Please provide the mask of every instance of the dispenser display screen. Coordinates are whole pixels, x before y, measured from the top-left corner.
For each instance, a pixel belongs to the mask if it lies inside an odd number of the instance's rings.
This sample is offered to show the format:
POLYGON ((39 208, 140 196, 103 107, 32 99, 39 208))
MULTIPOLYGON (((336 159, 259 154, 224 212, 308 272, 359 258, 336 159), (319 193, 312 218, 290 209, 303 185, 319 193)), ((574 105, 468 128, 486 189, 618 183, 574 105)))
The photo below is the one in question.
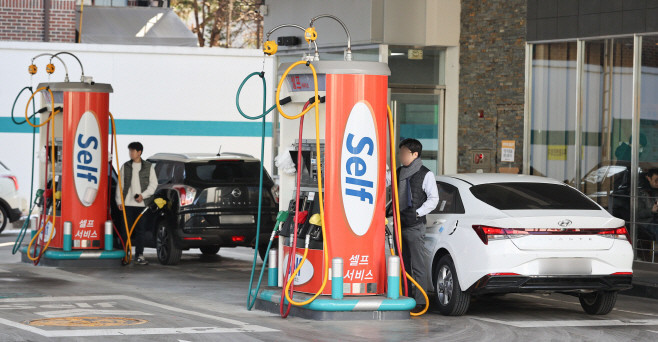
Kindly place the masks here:
MULTIPOLYGON (((287 80, 289 87, 292 92, 314 91, 313 74, 295 74, 293 75, 288 75, 287 80)), ((317 74, 318 82, 318 91, 325 91, 326 79, 326 74, 317 74)))

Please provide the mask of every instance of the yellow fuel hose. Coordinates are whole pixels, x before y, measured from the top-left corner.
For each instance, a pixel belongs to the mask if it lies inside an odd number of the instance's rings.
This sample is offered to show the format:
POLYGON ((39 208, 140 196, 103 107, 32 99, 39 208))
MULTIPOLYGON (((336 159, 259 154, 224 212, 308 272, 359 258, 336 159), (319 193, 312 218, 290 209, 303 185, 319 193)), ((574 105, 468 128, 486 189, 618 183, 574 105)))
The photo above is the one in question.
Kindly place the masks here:
MULTIPOLYGON (((122 214, 124 221, 124 225, 127 235, 124 248, 125 254, 124 259, 124 263, 129 264, 132 258, 132 249, 130 233, 131 232, 128 227, 128 223, 126 214, 125 209, 125 205, 123 195, 122 181, 121 174, 121 165, 119 164, 118 153, 118 149, 116 137, 116 127, 114 118, 111 112, 108 112, 112 123, 112 132, 114 143, 115 159, 115 163, 117 166, 117 181, 118 189, 120 196, 122 208, 122 214)), ((136 219, 135 223, 138 221, 136 219)))
MULTIPOLYGON (((49 87, 43 87, 36 90, 30 97, 26 106, 25 115, 26 120, 29 125, 35 128, 41 127, 52 121, 51 148, 51 167, 52 177, 51 181, 52 197, 52 228, 48 240, 42 249, 39 254, 43 255, 50 245, 55 230, 56 216, 56 199, 55 164, 55 120, 53 120, 55 116, 59 111, 55 111, 53 94, 49 87), (51 106, 51 115, 43 123, 37 124, 33 124, 28 117, 28 111, 29 105, 35 95, 42 91, 46 91, 50 94, 51 106)), ((27 257, 32 261, 37 261, 41 256, 32 256, 30 253, 31 247, 43 230, 47 225, 48 220, 47 218, 42 227, 40 227, 30 242, 27 249, 27 257)))
MULTIPOLYGON (((396 159, 394 137, 393 119, 391 110, 389 106, 387 106, 387 113, 389 126, 391 157, 391 181, 394 191, 393 195, 394 209, 396 212, 395 221, 395 225, 398 232, 398 239, 400 239, 399 245, 401 246, 402 233, 401 228, 399 208, 398 188, 397 177, 397 170, 394 163, 396 159)), ((427 312, 429 305, 428 297, 425 291, 412 277, 409 273, 405 271, 405 275, 416 287, 416 289, 421 291, 425 299, 425 307, 421 312, 415 313, 411 312, 410 316, 420 316, 427 312)), ((391 254, 395 255, 393 248, 391 248, 391 254)), ((400 249, 400 255, 402 252, 400 249)))
POLYGON ((314 301, 324 290, 327 284, 329 264, 329 259, 326 238, 323 198, 321 150, 320 148, 319 107, 320 104, 318 92, 318 83, 316 70, 310 62, 302 61, 298 61, 286 69, 279 82, 276 93, 276 105, 278 110, 281 115, 288 119, 296 119, 306 114, 311 108, 315 108, 316 144, 318 179, 318 190, 322 233, 325 238, 323 240, 324 260, 323 281, 319 290, 310 299, 300 302, 294 301, 289 294, 289 289, 294 279, 306 260, 308 252, 308 244, 306 244, 303 256, 301 261, 289 278, 284 290, 284 294, 289 303, 296 306, 304 306, 314 301), (300 64, 304 64, 312 70, 314 85, 314 103, 297 115, 290 116, 283 112, 279 101, 279 97, 282 85, 290 71, 300 64))

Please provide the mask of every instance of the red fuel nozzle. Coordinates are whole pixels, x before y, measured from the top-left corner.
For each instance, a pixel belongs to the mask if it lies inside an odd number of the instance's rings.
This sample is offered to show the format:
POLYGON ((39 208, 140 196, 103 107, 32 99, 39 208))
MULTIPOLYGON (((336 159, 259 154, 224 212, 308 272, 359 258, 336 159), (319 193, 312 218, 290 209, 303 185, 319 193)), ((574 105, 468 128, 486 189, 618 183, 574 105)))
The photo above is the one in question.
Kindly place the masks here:
POLYGON ((302 224, 306 222, 306 219, 308 215, 308 211, 302 211, 298 213, 300 214, 293 219, 295 219, 295 223, 300 224, 302 224))

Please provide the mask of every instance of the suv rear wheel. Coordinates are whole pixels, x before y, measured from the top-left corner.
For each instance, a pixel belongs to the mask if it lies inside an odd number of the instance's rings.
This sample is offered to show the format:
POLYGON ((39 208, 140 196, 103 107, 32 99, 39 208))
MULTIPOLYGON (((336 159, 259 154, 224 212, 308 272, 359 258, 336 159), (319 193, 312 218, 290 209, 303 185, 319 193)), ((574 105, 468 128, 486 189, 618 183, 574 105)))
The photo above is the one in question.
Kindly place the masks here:
POLYGON ((180 261, 182 254, 182 250, 175 245, 173 237, 171 234, 171 230, 165 220, 160 220, 157 225, 156 242, 157 256, 160 263, 164 265, 175 265, 180 261))

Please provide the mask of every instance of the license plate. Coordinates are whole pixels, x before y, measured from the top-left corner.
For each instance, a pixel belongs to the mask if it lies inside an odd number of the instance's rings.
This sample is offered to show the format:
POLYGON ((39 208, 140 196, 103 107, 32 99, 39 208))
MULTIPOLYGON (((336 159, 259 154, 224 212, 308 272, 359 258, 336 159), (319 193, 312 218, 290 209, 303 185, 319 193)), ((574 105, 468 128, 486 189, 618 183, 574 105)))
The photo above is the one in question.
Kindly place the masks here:
POLYGON ((220 217, 219 215, 219 220, 220 224, 251 224, 255 223, 254 216, 255 215, 221 215, 220 217))
POLYGON ((550 259, 540 260, 539 267, 539 273, 542 275, 590 275, 592 272, 591 260, 583 258, 558 258, 554 259, 550 259))

